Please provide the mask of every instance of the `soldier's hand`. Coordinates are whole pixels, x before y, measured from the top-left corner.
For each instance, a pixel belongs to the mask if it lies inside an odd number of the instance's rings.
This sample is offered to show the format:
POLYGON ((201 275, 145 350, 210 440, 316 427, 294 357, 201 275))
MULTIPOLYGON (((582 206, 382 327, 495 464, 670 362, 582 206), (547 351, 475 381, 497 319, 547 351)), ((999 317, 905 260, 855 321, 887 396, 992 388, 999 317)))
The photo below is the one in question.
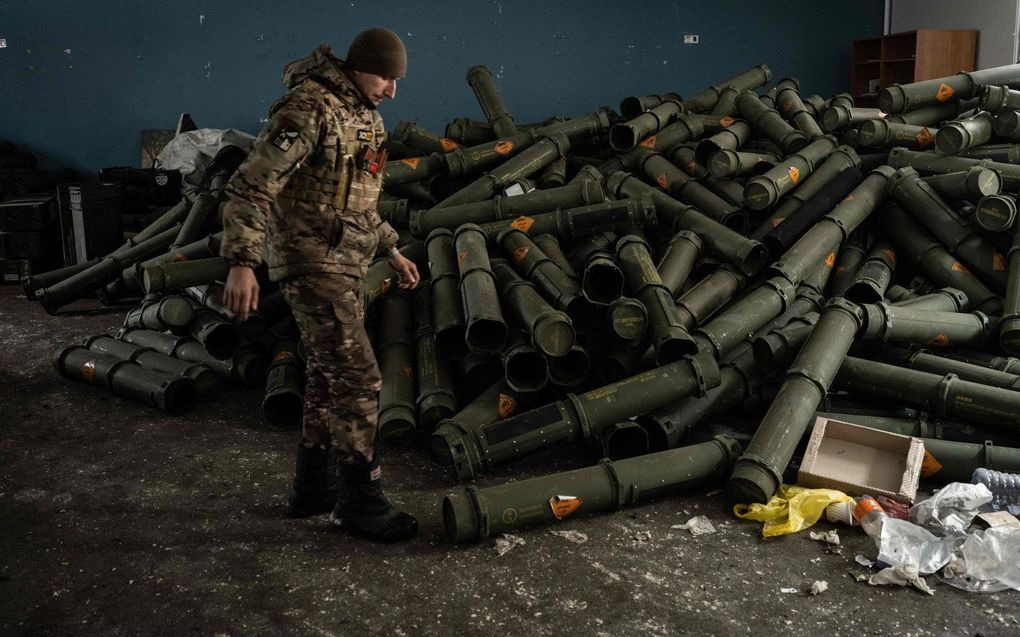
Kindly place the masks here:
POLYGON ((412 289, 416 287, 419 282, 420 277, 415 264, 397 251, 393 256, 389 257, 388 262, 396 271, 398 276, 398 287, 405 289, 412 289))
POLYGON ((258 309, 259 287, 252 267, 240 265, 234 265, 229 270, 223 292, 223 303, 243 321, 247 320, 249 312, 258 309))

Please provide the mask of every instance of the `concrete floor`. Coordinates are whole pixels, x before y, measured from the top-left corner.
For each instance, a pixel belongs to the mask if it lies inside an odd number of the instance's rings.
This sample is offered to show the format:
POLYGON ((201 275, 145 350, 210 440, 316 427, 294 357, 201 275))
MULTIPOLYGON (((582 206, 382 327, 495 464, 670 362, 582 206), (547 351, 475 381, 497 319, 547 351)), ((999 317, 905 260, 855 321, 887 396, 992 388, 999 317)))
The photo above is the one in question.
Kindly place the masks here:
MULTIPOLYGON (((525 543, 500 557, 493 541, 454 547, 443 541, 440 498, 453 489, 420 449, 384 455, 389 497, 419 518, 422 532, 414 542, 395 546, 374 545, 328 530, 325 517, 296 521, 280 517, 298 435, 262 429, 259 392, 234 386, 186 416, 171 416, 59 377, 50 363, 55 349, 119 326, 124 312, 82 301, 52 318, 14 286, 0 286, 0 631, 4 634, 120 634, 493 635, 662 635, 681 634, 744 635, 1020 635, 1020 593, 968 594, 928 577, 937 592, 933 598, 914 590, 870 586, 854 578, 865 571, 853 557, 876 555, 869 539, 854 529, 840 529, 842 552, 833 554, 805 534, 762 540, 758 524, 735 519, 720 491, 701 492, 519 533, 525 543), (701 513, 710 517, 719 532, 697 537, 674 527, 701 513), (580 545, 549 531, 578 530, 589 538, 580 545), (815 597, 805 593, 816 579, 828 581, 829 590, 815 597)), ((594 463, 595 457, 582 450, 559 448, 512 464, 478 483, 483 486, 594 463)))

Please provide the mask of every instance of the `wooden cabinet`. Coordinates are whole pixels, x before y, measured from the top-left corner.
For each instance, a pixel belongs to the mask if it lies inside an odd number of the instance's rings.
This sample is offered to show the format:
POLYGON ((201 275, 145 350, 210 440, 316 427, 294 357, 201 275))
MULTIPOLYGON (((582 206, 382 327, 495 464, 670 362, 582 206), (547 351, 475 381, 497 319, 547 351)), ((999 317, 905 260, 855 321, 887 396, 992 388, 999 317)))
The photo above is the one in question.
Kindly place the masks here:
POLYGON ((877 92, 883 87, 941 77, 975 69, 976 40, 977 30, 946 30, 924 29, 853 41, 849 93, 853 96, 856 107, 877 107, 877 92))

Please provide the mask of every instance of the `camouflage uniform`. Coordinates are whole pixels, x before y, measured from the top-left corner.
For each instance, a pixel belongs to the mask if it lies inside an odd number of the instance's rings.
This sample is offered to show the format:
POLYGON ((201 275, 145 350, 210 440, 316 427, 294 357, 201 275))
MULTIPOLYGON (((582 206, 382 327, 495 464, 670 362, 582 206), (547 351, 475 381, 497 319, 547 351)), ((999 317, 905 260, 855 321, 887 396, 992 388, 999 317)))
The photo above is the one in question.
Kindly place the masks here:
POLYGON ((341 63, 324 44, 311 55, 290 64, 283 74, 289 93, 273 105, 269 119, 250 154, 227 185, 228 200, 223 209, 224 232, 220 254, 235 265, 257 266, 265 256, 271 279, 279 282, 308 347, 303 436, 314 445, 336 444, 343 464, 372 460, 377 419, 377 394, 381 387, 381 376, 363 324, 363 277, 374 255, 397 245, 397 233, 378 216, 376 208, 382 177, 381 169, 374 174, 355 163, 365 150, 377 151, 386 136, 381 118, 339 68, 341 63))

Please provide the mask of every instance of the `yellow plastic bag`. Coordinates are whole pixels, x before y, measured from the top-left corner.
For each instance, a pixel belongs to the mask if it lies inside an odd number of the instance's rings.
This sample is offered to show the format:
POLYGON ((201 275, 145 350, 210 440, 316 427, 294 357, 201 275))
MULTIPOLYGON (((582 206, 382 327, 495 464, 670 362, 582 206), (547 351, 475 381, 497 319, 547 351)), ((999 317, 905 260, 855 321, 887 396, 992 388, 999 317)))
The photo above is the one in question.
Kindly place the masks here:
POLYGON ((853 500, 850 496, 833 489, 812 489, 791 485, 781 485, 777 494, 766 504, 738 504, 734 506, 734 513, 737 517, 764 522, 762 533, 764 537, 770 537, 798 532, 815 524, 822 515, 829 504, 853 500))

